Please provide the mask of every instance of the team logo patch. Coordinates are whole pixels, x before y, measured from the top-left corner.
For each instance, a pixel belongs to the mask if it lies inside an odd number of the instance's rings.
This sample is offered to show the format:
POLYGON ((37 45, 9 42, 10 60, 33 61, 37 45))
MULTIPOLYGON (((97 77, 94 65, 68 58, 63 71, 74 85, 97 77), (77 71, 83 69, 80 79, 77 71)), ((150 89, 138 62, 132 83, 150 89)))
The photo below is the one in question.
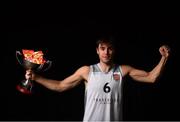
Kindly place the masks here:
POLYGON ((114 80, 118 81, 119 79, 120 81, 120 74, 114 73, 113 76, 114 80))

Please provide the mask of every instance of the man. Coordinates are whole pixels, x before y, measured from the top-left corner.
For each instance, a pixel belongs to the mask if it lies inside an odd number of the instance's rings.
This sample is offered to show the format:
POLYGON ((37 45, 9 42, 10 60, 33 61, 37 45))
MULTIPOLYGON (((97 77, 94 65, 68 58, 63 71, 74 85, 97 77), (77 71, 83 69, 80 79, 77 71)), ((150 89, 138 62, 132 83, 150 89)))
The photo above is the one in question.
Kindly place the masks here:
POLYGON ((61 81, 49 79, 40 76, 34 73, 29 70, 26 73, 26 79, 31 79, 48 88, 55 91, 62 92, 69 89, 73 88, 79 84, 83 81, 85 84, 85 111, 83 121, 115 121, 122 120, 121 105, 121 99, 122 94, 121 89, 123 78, 124 76, 128 75, 136 81, 144 82, 149 83, 154 83, 161 74, 164 67, 169 56, 169 49, 166 45, 159 47, 159 51, 161 55, 161 58, 158 64, 149 72, 142 70, 140 70, 128 65, 118 65, 113 63, 113 58, 115 50, 114 46, 111 40, 106 39, 102 39, 97 41, 97 45, 96 50, 99 57, 99 63, 93 65, 80 67, 75 73, 61 81))

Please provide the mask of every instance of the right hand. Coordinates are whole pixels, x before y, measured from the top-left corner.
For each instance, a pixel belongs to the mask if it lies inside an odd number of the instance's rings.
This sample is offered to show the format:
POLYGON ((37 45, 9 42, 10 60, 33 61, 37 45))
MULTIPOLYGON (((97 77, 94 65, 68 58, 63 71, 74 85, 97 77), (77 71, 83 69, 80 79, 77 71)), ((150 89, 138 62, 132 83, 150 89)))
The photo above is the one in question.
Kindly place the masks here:
POLYGON ((34 80, 34 72, 33 74, 32 70, 26 70, 25 78, 28 80, 34 80))

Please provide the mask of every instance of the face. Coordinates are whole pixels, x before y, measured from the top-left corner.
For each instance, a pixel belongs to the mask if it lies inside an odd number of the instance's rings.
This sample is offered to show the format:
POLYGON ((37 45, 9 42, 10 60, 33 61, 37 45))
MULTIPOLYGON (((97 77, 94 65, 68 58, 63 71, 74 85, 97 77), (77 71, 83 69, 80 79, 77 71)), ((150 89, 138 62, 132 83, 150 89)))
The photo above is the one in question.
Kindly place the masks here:
POLYGON ((113 46, 105 43, 102 43, 101 45, 100 43, 97 49, 96 47, 97 53, 99 56, 100 61, 107 64, 111 62, 113 58, 114 52, 114 48, 112 47, 113 46))

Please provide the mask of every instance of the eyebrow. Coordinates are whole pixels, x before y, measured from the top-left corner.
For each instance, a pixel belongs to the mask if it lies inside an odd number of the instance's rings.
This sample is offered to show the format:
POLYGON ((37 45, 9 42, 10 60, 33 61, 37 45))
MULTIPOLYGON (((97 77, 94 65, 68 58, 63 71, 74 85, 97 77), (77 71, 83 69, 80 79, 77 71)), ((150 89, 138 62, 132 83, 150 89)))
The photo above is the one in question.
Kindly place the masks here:
POLYGON ((109 46, 105 45, 107 46, 101 45, 98 46, 101 47, 113 48, 113 46, 111 45, 107 45, 109 46))

